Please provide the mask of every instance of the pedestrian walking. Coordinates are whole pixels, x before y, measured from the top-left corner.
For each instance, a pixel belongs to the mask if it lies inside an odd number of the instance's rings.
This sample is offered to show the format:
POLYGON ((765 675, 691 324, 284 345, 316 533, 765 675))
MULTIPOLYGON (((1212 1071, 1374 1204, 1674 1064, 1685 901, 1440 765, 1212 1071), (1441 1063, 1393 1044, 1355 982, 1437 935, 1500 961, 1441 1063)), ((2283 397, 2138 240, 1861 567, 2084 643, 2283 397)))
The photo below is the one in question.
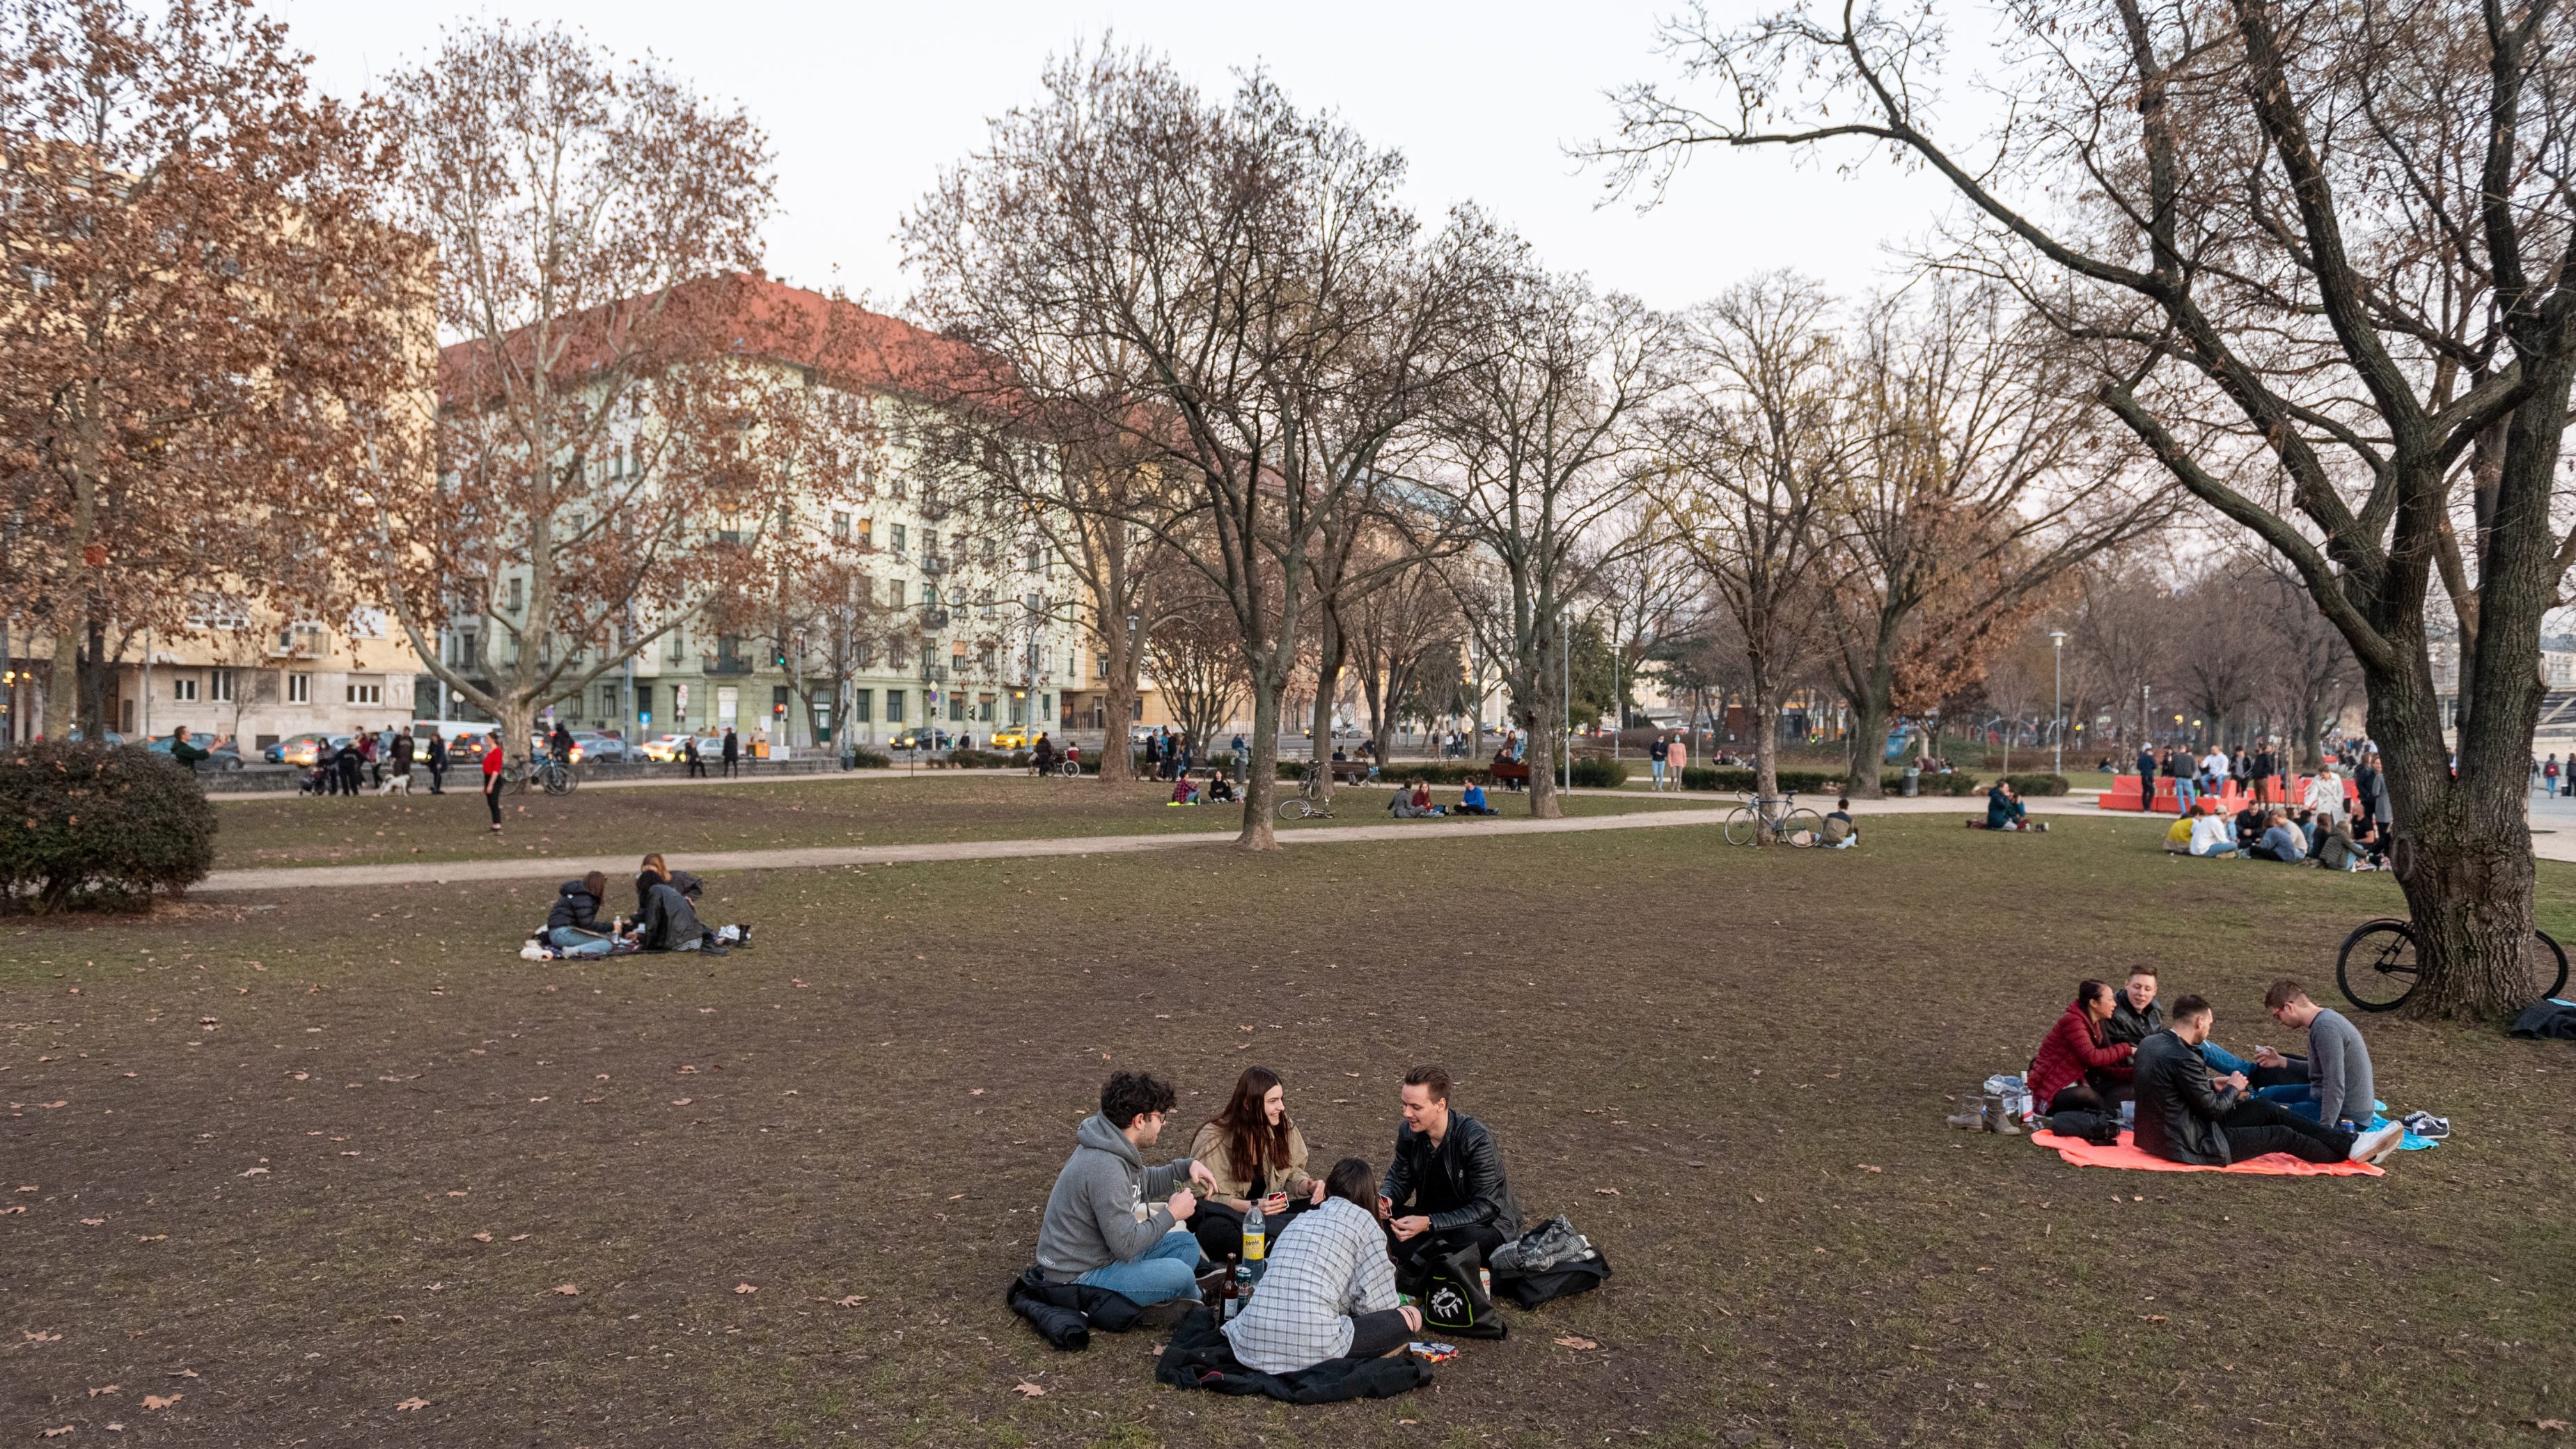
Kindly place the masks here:
POLYGON ((740 752, 740 744, 736 730, 731 726, 727 726, 722 740, 721 751, 722 774, 730 779, 736 775, 740 752))
POLYGON ((449 766, 448 749, 443 735, 433 730, 427 743, 427 762, 431 779, 430 794, 435 795, 443 794, 443 777, 449 766))
POLYGON ((502 733, 496 729, 488 733, 486 748, 482 758, 482 789, 490 816, 490 829, 498 834, 502 828, 499 801, 503 785, 504 755, 502 733))
POLYGON ((2542 770, 2544 796, 2554 798, 2559 792, 2559 784, 2561 777, 2561 768, 2556 755, 2552 752, 2542 770))
POLYGON ((393 734, 388 751, 396 778, 407 782, 411 776, 416 747, 413 738, 408 732, 393 734))
POLYGON ((371 739, 361 730, 353 733, 349 740, 341 747, 337 757, 337 770, 340 792, 354 798, 363 789, 366 751, 360 746, 371 739))
POLYGON ((1684 732, 1674 731, 1667 746, 1666 773, 1672 789, 1677 791, 1683 788, 1682 781, 1683 772, 1687 765, 1689 752, 1684 732))
POLYGON ((1658 733, 1650 744, 1649 751, 1651 784, 1650 789, 1659 793, 1665 786, 1669 738, 1666 734, 1658 733))

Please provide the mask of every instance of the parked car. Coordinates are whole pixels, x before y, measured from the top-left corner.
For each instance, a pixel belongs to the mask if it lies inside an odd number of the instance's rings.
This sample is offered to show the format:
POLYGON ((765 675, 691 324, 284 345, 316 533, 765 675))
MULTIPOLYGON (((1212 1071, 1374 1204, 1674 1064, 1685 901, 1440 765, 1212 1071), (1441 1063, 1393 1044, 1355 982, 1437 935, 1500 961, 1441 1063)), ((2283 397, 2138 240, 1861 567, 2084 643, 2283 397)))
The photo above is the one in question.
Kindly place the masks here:
POLYGON ((1032 743, 1033 735, 1019 727, 1007 727, 989 736, 988 747, 995 751, 1007 751, 1025 749, 1032 743))
MULTIPOLYGON (((126 737, 119 732, 111 730, 104 732, 105 742, 112 747, 121 747, 127 743, 126 737)), ((67 732, 66 739, 72 741, 78 741, 84 738, 83 732, 76 727, 67 732)))
POLYGON ((684 733, 665 733, 637 744, 634 749, 642 758, 663 763, 678 762, 684 758, 684 746, 689 736, 684 733))
POLYGON ((309 770, 316 764, 320 749, 326 743, 335 748, 346 744, 352 737, 348 735, 329 735, 317 733, 307 733, 288 737, 269 747, 263 754, 270 763, 279 763, 309 770))
MULTIPOLYGON (((220 745, 202 746, 209 749, 208 758, 198 766, 203 770, 228 772, 241 770, 244 766, 237 744, 228 741, 220 745)), ((150 741, 148 748, 153 753, 167 755, 172 751, 172 740, 167 736, 159 736, 150 741)))
POLYGON ((896 733, 888 742, 888 748, 895 750, 916 750, 930 747, 930 741, 918 731, 907 729, 896 733))

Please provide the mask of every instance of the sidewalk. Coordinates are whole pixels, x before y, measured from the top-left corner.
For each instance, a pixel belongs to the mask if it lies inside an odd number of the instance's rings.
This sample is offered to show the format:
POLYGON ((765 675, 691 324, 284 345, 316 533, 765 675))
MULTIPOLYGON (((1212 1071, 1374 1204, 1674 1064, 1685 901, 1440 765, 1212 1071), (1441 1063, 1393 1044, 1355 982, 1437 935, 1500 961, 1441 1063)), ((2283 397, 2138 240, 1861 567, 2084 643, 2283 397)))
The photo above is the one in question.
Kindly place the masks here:
MULTIPOLYGON (((850 866, 1137 852, 1233 842, 1237 830, 1173 834, 946 842, 874 847, 821 847, 691 854, 680 864, 697 872, 804 867, 850 866)), ((563 880, 595 869, 618 877, 633 870, 632 854, 610 857, 553 857, 528 859, 240 869, 214 872, 190 894, 431 884, 520 879, 563 880)), ((1574 817, 1549 820, 1494 818, 1428 820, 1384 825, 1331 826, 1278 832, 1283 845, 1600 831, 1719 824, 1726 810, 1665 809, 1631 815, 1574 817)))

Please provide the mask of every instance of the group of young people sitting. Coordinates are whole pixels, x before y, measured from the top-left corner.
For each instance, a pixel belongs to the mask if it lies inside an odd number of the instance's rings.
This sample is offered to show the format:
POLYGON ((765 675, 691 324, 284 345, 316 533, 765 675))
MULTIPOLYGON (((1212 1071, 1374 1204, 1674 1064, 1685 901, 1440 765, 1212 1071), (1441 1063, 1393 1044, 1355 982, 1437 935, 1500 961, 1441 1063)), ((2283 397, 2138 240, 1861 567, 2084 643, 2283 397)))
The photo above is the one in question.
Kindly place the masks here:
POLYGON ((2387 829, 2356 801, 2340 817, 2334 811, 2249 804, 2231 818, 2214 802, 2203 798, 2168 828, 2165 847, 2168 852, 2203 857, 2240 857, 2344 871, 2383 869, 2388 847, 2387 829))
POLYGON ((1238 1359, 1263 1373, 1294 1373, 1337 1358, 1373 1358, 1402 1351, 1421 1327, 1420 1310, 1400 1302, 1397 1283, 1423 1271, 1432 1258, 1474 1247, 1487 1257, 1519 1233, 1520 1219, 1494 1138, 1482 1123, 1449 1107, 1449 1075, 1439 1066, 1414 1067, 1398 1088, 1402 1122, 1383 1177, 1360 1157, 1342 1157, 1317 1179, 1276 1073, 1258 1066, 1243 1071, 1223 1111, 1197 1130, 1188 1156, 1149 1166, 1143 1152, 1157 1143, 1177 1099, 1172 1086, 1148 1074, 1119 1072, 1102 1086, 1099 1114, 1084 1120, 1046 1203, 1037 1245, 1037 1269, 1048 1281, 1101 1287, 1143 1305, 1205 1298, 1222 1280, 1227 1260, 1242 1251, 1245 1219, 1258 1203, 1267 1237, 1267 1269, 1251 1299, 1223 1329, 1238 1359))
POLYGON ((1173 806, 1191 806, 1215 803, 1239 803, 1240 796, 1227 774, 1221 769, 1211 771, 1207 784, 1202 787, 1185 771, 1177 776, 1169 803, 1173 806))
POLYGON ((2265 993, 2265 1009, 2283 1028, 2306 1031, 2308 1052, 2292 1056, 2262 1045, 2251 1059, 2238 1057, 2213 1041, 2214 1008, 2200 995, 2183 995, 2168 1014, 2156 1004, 2157 975, 2144 968, 2131 972, 2118 992, 2097 979, 2079 982, 2073 1002, 2046 1035, 2025 1076, 2039 1115, 2052 1118, 2078 1111, 2108 1118, 2133 1103, 2135 1147, 2169 1161, 2218 1167, 2280 1151, 2308 1162, 2379 1161, 2398 1148, 2406 1129, 2393 1123, 2373 1128, 2376 1089, 2368 1047, 2355 1026, 2338 1012, 2318 1006, 2296 980, 2276 980, 2265 993))
POLYGON ((702 923, 695 909, 705 884, 692 873, 670 869, 660 852, 643 857, 635 883, 638 910, 631 920, 619 914, 602 923, 608 887, 606 874, 595 870, 560 885, 542 933, 542 949, 560 957, 591 958, 645 951, 701 951, 718 955, 751 944, 751 927, 735 923, 711 929, 702 923))

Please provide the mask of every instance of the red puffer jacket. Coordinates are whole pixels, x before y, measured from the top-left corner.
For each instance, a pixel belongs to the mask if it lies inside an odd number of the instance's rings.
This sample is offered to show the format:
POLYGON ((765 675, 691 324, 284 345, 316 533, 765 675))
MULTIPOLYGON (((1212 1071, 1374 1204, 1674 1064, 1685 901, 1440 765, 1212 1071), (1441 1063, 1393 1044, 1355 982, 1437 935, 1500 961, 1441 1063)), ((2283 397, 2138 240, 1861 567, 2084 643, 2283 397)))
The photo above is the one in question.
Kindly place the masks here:
POLYGON ((2047 1033, 2025 1076, 2037 1110, 2044 1112, 2059 1090, 2082 1080, 2088 1070, 2100 1070, 2117 1080, 2128 1081, 2133 1073, 2128 1064, 2136 1049, 2128 1043, 2105 1045, 2098 1029, 2079 1005, 2071 1005, 2047 1033))

